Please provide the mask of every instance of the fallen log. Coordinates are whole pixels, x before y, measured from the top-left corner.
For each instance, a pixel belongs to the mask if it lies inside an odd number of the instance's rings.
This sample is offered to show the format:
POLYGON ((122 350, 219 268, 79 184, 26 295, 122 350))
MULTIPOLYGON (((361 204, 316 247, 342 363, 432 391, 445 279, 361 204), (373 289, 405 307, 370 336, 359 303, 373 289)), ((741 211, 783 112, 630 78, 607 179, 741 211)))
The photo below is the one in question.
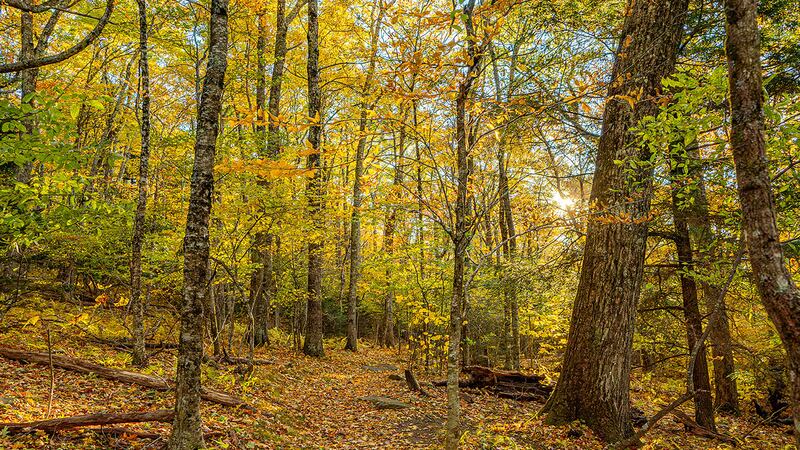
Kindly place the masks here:
POLYGON ((469 374, 469 379, 459 385, 463 387, 483 389, 499 397, 513 399, 519 401, 546 401, 553 389, 551 385, 544 383, 544 377, 537 375, 530 375, 515 371, 496 370, 481 366, 469 366, 462 369, 462 373, 469 374))
MULTIPOLYGON (((52 355, 52 363, 54 367, 81 373, 92 374, 105 379, 143 386, 152 389, 162 391, 169 391, 173 389, 172 384, 163 378, 125 370, 112 368, 74 358, 58 355, 52 355)), ((13 360, 50 366, 50 356, 46 353, 24 351, 0 346, 0 356, 13 360)), ((203 387, 201 394, 202 399, 225 406, 251 408, 239 397, 217 390, 203 387)))
POLYGON ((39 421, 15 423, 0 423, 0 430, 4 429, 11 433, 27 433, 39 430, 49 433, 53 433, 73 428, 78 428, 90 426, 107 425, 113 425, 125 423, 160 422, 167 423, 171 423, 174 417, 174 410, 170 409, 155 410, 157 411, 129 413, 102 413, 58 418, 39 421))

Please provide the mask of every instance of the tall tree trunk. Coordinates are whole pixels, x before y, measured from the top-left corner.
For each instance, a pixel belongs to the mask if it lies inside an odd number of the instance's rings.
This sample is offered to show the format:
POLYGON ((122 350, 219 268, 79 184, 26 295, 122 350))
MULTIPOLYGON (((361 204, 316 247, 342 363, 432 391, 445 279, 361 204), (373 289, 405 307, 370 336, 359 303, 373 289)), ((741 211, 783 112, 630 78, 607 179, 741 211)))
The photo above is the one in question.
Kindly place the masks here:
MULTIPOLYGON (((688 349, 692 350, 703 333, 702 328, 702 317, 699 306, 697 283, 694 277, 695 267, 689 225, 690 214, 686 199, 691 197, 690 189, 685 189, 685 184, 694 171, 686 170, 690 164, 684 148, 674 148, 671 160, 672 207, 675 231, 673 238, 677 249, 684 314, 686 325, 688 349)), ((699 348, 697 356, 694 361, 692 377, 692 390, 694 394, 695 418, 697 424, 715 432, 714 411, 708 369, 706 346, 703 342, 699 348)))
POLYGON ((358 296, 357 284, 360 277, 361 253, 361 218, 362 192, 361 188, 365 154, 367 143, 367 110, 374 106, 374 102, 368 102, 376 65, 377 47, 384 9, 382 1, 380 0, 374 5, 373 14, 373 19, 370 25, 371 42, 369 63, 361 92, 361 109, 359 117, 358 139, 355 160, 355 166, 353 192, 353 205, 351 217, 350 238, 350 273, 348 294, 347 337, 345 349, 357 352, 358 342, 357 313, 358 296))
POLYGON ((464 279, 467 252, 471 238, 468 221, 468 185, 470 174, 470 167, 467 114, 467 105, 482 59, 482 52, 479 48, 473 22, 475 0, 468 0, 464 6, 461 16, 465 26, 467 51, 469 62, 463 80, 459 83, 456 101, 456 180, 455 228, 451 233, 454 250, 452 293, 450 306, 449 337, 447 355, 447 397, 448 411, 446 423, 446 449, 451 450, 458 448, 461 437, 459 383, 460 363, 460 350, 462 334, 464 306, 466 302, 466 294, 464 279))
MULTIPOLYGON (((20 30, 21 34, 20 53, 20 61, 29 61, 34 59, 35 51, 34 42, 33 13, 24 11, 21 14, 20 30)), ((31 68, 20 71, 19 75, 21 83, 20 96, 21 102, 32 104, 33 100, 31 96, 35 95, 39 68, 31 68)), ((17 170, 16 178, 18 182, 25 183, 30 183, 33 164, 32 162, 24 162, 17 170)), ((22 122, 27 134, 36 134, 36 126, 35 119, 29 114, 22 122)))
POLYGON ((780 336, 787 355, 792 392, 791 396, 796 438, 800 441, 800 293, 783 261, 784 257, 776 222, 776 212, 765 145, 762 79, 760 52, 760 38, 757 23, 757 0, 725 0, 726 24, 726 50, 729 73, 731 119, 731 141, 738 185, 738 191, 743 213, 743 228, 746 236, 751 265, 762 302, 780 336))
MULTIPOLYGON (((506 151, 509 123, 503 123, 497 143, 499 211, 501 238, 503 242, 503 253, 507 261, 511 262, 516 255, 517 247, 517 241, 510 196, 510 191, 508 181, 508 165, 506 151)), ((508 278, 504 268, 503 275, 504 314, 503 331, 505 368, 519 370, 520 365, 519 308, 515 281, 508 278)), ((507 85, 504 99, 497 64, 493 62, 493 75, 496 93, 495 100, 500 104, 510 101, 515 80, 516 70, 516 61, 521 41, 516 41, 512 49, 511 60, 509 68, 507 85)), ((489 47, 490 57, 495 61, 493 47, 489 47)))
POLYGON ((138 366, 146 366, 147 358, 145 343, 144 317, 145 313, 145 302, 141 299, 142 253, 142 243, 144 235, 144 226, 147 203, 150 147, 150 88, 148 50, 148 40, 147 7, 146 0, 137 0, 139 19, 139 64, 141 107, 140 129, 141 139, 141 149, 140 153, 137 204, 134 218, 130 267, 131 285, 131 294, 130 301, 133 314, 133 363, 138 366))
POLYGON ((359 139, 357 143, 353 190, 353 203, 351 216, 350 237, 349 243, 350 265, 348 292, 347 317, 347 337, 345 350, 357 351, 358 342, 357 321, 357 306, 358 300, 357 285, 360 275, 361 253, 361 226, 360 211, 362 203, 361 180, 363 169, 363 161, 366 144, 366 110, 362 109, 359 120, 359 139))
MULTIPOLYGON (((250 286, 250 298, 253 315, 252 346, 257 347, 269 343, 268 326, 270 296, 269 285, 267 281, 267 266, 271 264, 271 237, 268 233, 259 231, 255 234, 251 258, 256 267, 251 275, 250 286)), ((256 76, 257 80, 256 95, 256 141, 258 145, 258 154, 262 156, 266 153, 270 156, 266 149, 267 139, 265 121, 269 118, 265 118, 266 96, 266 59, 267 43, 266 14, 262 13, 257 15, 257 59, 256 76)), ((265 181, 258 181, 265 189, 269 187, 269 183, 265 181)), ((277 8, 281 8, 280 1, 277 8)))
MULTIPOLYGON (((507 163, 505 151, 505 131, 498 145, 499 182, 501 219, 503 223, 500 229, 505 231, 507 243, 503 248, 507 260, 510 264, 516 255, 517 247, 516 233, 510 199, 507 171, 507 163)), ((520 364, 519 306, 515 280, 505 276, 503 289, 509 324, 508 347, 507 345, 508 366, 514 370, 519 370, 520 364)))
POLYGON ((319 82, 318 0, 308 0, 307 40, 308 116, 312 122, 308 134, 308 140, 312 151, 307 157, 307 168, 314 173, 307 182, 306 191, 309 218, 312 226, 308 244, 308 278, 307 293, 308 297, 306 333, 303 351, 306 355, 319 357, 324 356, 323 339, 323 314, 321 300, 322 276, 322 253, 323 247, 321 236, 323 225, 322 209, 323 181, 321 162, 321 139, 322 135, 321 94, 319 82))
POLYGON ((184 245, 184 298, 181 307, 181 321, 176 384, 175 419, 168 445, 170 449, 192 450, 204 447, 200 413, 201 367, 203 352, 203 306, 207 294, 209 259, 209 224, 214 183, 213 173, 216 141, 218 133, 225 73, 227 65, 228 27, 228 0, 211 0, 210 14, 208 63, 198 112, 194 166, 191 181, 191 190, 184 245))
MULTIPOLYGON (((391 269, 387 268, 385 273, 386 281, 386 291, 384 295, 384 304, 381 329, 382 333, 378 340, 382 346, 391 347, 395 346, 394 321, 394 307, 395 295, 393 283, 391 279, 391 269)), ((404 174, 402 162, 405 152, 406 131, 405 122, 407 115, 404 111, 399 137, 394 153, 394 174, 392 184, 392 194, 390 198, 395 202, 397 193, 404 181, 404 174)), ((385 221, 383 246, 385 255, 390 258, 394 255, 395 243, 395 236, 398 220, 398 206, 390 205, 385 221)))
POLYGON ((648 163, 651 152, 637 144, 638 139, 631 131, 643 117, 657 113, 661 80, 673 72, 689 0, 666 1, 638 1, 629 2, 612 73, 603 120, 591 196, 591 203, 601 209, 589 220, 580 280, 573 309, 567 346, 557 386, 543 409, 549 424, 562 424, 581 419, 600 437, 613 443, 633 434, 630 420, 629 379, 636 308, 641 286, 647 235, 647 223, 650 206, 652 168, 648 163), (628 172, 629 163, 635 163, 633 173, 628 172))

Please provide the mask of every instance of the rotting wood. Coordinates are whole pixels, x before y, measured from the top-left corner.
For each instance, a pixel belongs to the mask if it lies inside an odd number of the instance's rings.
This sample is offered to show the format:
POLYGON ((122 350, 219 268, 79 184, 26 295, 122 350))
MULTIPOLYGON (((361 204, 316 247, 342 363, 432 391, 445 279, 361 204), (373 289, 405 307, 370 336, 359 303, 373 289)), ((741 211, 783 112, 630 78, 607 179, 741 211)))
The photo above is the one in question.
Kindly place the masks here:
MULTIPOLYGON (((125 370, 112 368, 74 358, 58 355, 52 355, 53 366, 62 369, 82 373, 92 374, 105 379, 143 386, 152 389, 162 391, 169 391, 173 389, 171 382, 158 377, 125 370)), ((50 358, 47 353, 31 352, 0 346, 0 356, 13 360, 44 365, 50 365, 50 358)), ((220 391, 203 387, 201 396, 203 400, 227 406, 234 407, 252 408, 239 397, 220 391)))

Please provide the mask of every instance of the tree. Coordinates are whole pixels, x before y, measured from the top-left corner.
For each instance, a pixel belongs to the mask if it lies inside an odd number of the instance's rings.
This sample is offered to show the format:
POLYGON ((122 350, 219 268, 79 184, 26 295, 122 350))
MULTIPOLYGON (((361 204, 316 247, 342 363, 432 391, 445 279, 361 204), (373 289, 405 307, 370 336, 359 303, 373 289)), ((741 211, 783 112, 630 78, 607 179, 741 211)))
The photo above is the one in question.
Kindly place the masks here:
POLYGON ((130 268, 131 278, 131 294, 130 301, 133 312, 133 333, 134 343, 132 355, 134 364, 140 366, 145 366, 147 359, 144 324, 145 306, 141 298, 142 256, 142 243, 144 236, 144 224, 147 205, 150 146, 150 86, 148 52, 148 29, 146 0, 137 0, 139 16, 139 63, 141 107, 140 127, 141 141, 137 201, 132 235, 130 268))
MULTIPOLYGON (((688 155, 690 150, 679 145, 675 145, 670 156, 672 192, 672 206, 675 234, 671 236, 677 250, 684 315, 686 323, 688 349, 694 349, 703 333, 702 318, 699 306, 698 287, 693 275, 695 267, 692 242, 690 234, 690 210, 686 203, 691 197, 692 187, 686 188, 687 180, 697 176, 697 165, 690 161, 688 155)), ((692 385, 694 393, 695 417, 697 424, 711 430, 715 430, 714 413, 705 344, 701 342, 698 351, 698 355, 693 362, 692 385)))
POLYGON ((473 17, 476 4, 475 0, 467 0, 461 14, 466 34, 466 48, 467 64, 463 79, 459 82, 456 100, 456 165, 455 170, 456 182, 455 226, 450 235, 454 247, 452 289, 450 305, 450 318, 448 332, 447 367, 447 392, 448 412, 446 424, 446 449, 457 449, 461 438, 460 417, 459 377, 460 369, 460 350, 462 338, 463 314, 466 301, 465 278, 465 268, 467 260, 467 251, 472 237, 468 214, 468 186, 470 174, 469 154, 470 150, 468 139, 467 104, 480 69, 483 52, 478 42, 473 17))
POLYGON ((731 128, 730 145, 733 151, 739 197, 743 216, 743 229, 756 285, 765 308, 781 338, 787 357, 792 388, 791 399, 796 438, 800 441, 800 293, 784 263, 784 255, 776 222, 776 212, 766 151, 761 64, 760 39, 757 21, 757 0, 725 0, 726 27, 726 50, 730 96, 731 128))
POLYGON ((307 313, 306 333, 303 351, 306 355, 319 357, 324 356, 323 339, 323 314, 321 301, 323 245, 322 240, 322 212, 323 180, 321 162, 321 140, 322 136, 321 97, 319 78, 319 41, 318 0, 308 0, 307 42, 308 48, 307 66, 308 88, 308 118, 311 122, 308 134, 310 153, 307 157, 306 166, 312 173, 306 184, 306 196, 308 204, 308 217, 311 223, 310 235, 308 240, 307 313))
POLYGON ((629 399, 629 379, 636 308, 642 281, 650 200, 651 172, 649 149, 638 146, 632 130, 642 118, 657 113, 661 80, 673 71, 688 5, 688 0, 670 2, 634 1, 628 4, 608 90, 590 200, 595 210, 588 225, 579 285, 574 304, 566 350, 557 386, 543 409, 548 424, 562 424, 581 419, 602 438, 612 443, 632 434, 629 399))
POLYGON ((203 352, 203 307, 207 293, 209 274, 209 224, 214 186, 214 162, 227 61, 228 39, 228 0, 211 0, 208 45, 208 62, 200 102, 198 109, 194 165, 191 181, 191 190, 184 242, 184 293, 181 312, 176 388, 175 417, 168 447, 175 450, 193 450, 204 446, 200 414, 201 368, 203 352))
POLYGON ((361 235, 362 179, 364 168, 365 153, 367 149, 367 119, 368 111, 374 108, 375 102, 368 100, 374 95, 371 91, 375 72, 378 42, 384 13, 383 0, 378 0, 373 8, 373 19, 370 24, 370 34, 371 38, 369 62, 363 85, 360 93, 361 101, 359 116, 358 139, 356 151, 353 190, 353 206, 351 215, 350 240, 350 273, 348 295, 347 330, 347 339, 345 349, 357 352, 358 342, 357 312, 358 294, 357 287, 360 275, 360 266, 362 261, 361 250, 361 235))

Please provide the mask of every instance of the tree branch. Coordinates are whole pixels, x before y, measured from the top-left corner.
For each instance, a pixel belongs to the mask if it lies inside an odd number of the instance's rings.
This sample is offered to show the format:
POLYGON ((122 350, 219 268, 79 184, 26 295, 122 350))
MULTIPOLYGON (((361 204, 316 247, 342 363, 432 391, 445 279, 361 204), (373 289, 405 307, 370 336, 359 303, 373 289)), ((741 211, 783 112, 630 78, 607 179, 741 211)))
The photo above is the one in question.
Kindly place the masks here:
MULTIPOLYGON (((63 61, 75 55, 83 50, 95 40, 101 33, 110 19, 111 14, 114 8, 114 0, 107 0, 106 7, 103 15, 99 20, 94 29, 80 41, 72 47, 62 52, 33 60, 25 61, 19 61, 0 65, 0 73, 18 72, 29 69, 55 64, 63 61)), ((9 5, 24 4, 18 0, 6 0, 9 5)))

